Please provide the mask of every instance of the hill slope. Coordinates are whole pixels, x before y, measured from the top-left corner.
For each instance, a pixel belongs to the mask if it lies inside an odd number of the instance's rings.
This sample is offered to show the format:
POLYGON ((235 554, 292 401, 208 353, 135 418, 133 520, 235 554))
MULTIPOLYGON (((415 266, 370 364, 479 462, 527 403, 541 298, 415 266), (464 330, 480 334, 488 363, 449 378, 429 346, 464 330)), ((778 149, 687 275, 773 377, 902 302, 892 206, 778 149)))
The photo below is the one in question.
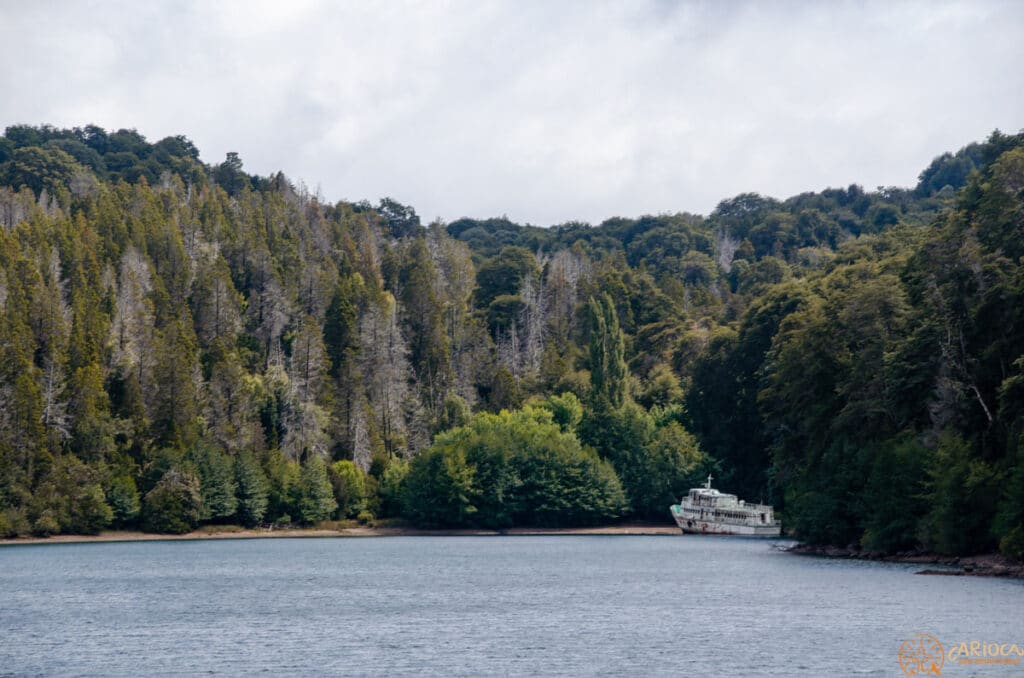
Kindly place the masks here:
POLYGON ((0 371, 0 534, 93 532, 111 524, 180 532, 203 522, 314 522, 328 518, 403 516, 421 525, 496 526, 586 524, 622 516, 663 517, 669 503, 710 469, 726 490, 775 503, 801 539, 895 551, 920 546, 947 553, 977 552, 999 544, 1012 556, 1024 553, 1024 273, 1024 137, 999 135, 934 160, 915 189, 830 189, 779 201, 748 193, 724 201, 707 217, 684 213, 541 228, 492 219, 422 225, 413 208, 394 202, 325 204, 295 188, 284 176, 250 177, 235 154, 211 168, 184 136, 150 143, 134 132, 16 126, 0 143, 0 371))

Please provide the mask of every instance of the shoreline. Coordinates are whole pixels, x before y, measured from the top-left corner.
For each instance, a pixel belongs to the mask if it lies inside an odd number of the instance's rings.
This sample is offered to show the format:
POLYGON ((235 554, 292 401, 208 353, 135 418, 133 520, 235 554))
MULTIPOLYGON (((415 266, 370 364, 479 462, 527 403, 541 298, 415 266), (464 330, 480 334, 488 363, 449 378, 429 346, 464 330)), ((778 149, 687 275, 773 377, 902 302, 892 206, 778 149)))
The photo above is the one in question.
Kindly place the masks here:
POLYGON ((781 550, 794 555, 829 558, 940 566, 947 569, 925 568, 914 573, 921 575, 950 576, 967 576, 1024 579, 1024 563, 1014 561, 998 553, 981 554, 972 556, 948 556, 922 551, 904 552, 892 554, 848 548, 842 548, 830 546, 819 546, 799 543, 781 550))
MULTIPOLYGON (((459 537, 520 536, 680 536, 679 527, 654 523, 633 523, 629 524, 568 528, 509 528, 497 530, 479 529, 423 529, 404 526, 384 527, 359 526, 292 528, 241 528, 237 526, 210 526, 182 534, 163 534, 129 530, 108 530, 95 535, 56 535, 48 537, 25 537, 0 539, 0 547, 56 544, 115 543, 155 541, 193 541, 239 539, 338 538, 361 538, 435 536, 459 537)), ((925 568, 914 573, 921 575, 990 577, 1024 579, 1024 563, 1013 561, 997 553, 958 557, 918 551, 892 554, 855 549, 797 543, 789 546, 778 545, 779 551, 800 556, 938 566, 944 569, 925 568)))
POLYGON ((589 535, 664 536, 681 534, 678 527, 659 524, 629 524, 625 525, 572 528, 509 528, 500 530, 472 529, 422 529, 407 527, 369 527, 363 526, 335 528, 251 528, 239 529, 226 525, 224 529, 208 528, 181 534, 162 534, 123 530, 108 530, 96 535, 56 535, 48 537, 29 537, 0 539, 0 547, 8 546, 83 543, 97 543, 237 539, 324 538, 358 538, 408 536, 508 536, 589 535))

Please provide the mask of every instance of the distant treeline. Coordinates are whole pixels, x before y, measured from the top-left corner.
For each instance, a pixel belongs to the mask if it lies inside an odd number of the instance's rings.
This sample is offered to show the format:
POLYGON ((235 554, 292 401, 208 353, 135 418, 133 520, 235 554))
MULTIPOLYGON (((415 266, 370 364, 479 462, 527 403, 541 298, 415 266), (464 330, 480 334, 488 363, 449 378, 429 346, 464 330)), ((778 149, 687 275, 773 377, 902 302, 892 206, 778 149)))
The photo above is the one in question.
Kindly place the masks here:
POLYGON ((667 519, 667 506, 710 471, 721 489, 773 504, 802 540, 890 551, 922 547, 950 554, 998 548, 1019 558, 1024 552, 1024 137, 999 134, 934 160, 913 189, 832 188, 779 201, 748 193, 723 201, 708 218, 685 213, 543 228, 497 219, 422 224, 414 209, 395 201, 326 204, 282 176, 249 176, 236 153, 209 167, 185 136, 150 142, 133 130, 12 126, 0 143, 0 346, 0 535, 94 532, 109 526, 183 532, 203 523, 295 523, 396 518, 427 526, 580 525, 625 518, 667 519))

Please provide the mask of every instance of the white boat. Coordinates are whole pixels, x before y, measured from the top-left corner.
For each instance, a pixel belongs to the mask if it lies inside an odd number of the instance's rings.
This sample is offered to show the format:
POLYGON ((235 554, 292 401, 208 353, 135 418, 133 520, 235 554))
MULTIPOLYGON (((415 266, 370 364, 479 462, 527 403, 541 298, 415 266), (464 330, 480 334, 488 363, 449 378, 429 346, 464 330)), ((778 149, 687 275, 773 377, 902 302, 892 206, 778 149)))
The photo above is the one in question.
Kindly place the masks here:
POLYGON ((722 493, 711 487, 712 476, 709 475, 705 487, 691 489, 679 504, 669 507, 673 518, 684 533, 705 534, 736 535, 763 537, 779 537, 781 532, 781 523, 775 520, 773 506, 758 504, 750 504, 738 499, 736 495, 722 493))

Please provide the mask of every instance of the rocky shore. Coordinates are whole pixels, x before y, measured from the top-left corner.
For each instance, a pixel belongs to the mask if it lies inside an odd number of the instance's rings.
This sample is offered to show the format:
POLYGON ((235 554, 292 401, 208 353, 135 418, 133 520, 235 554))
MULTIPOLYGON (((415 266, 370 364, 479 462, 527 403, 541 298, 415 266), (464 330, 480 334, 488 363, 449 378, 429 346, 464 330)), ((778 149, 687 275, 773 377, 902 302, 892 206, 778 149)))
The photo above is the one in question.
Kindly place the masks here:
POLYGON ((961 557, 947 556, 921 551, 909 551, 890 554, 851 547, 843 548, 831 546, 820 546, 805 544, 797 544, 783 549, 790 554, 832 558, 841 558, 940 566, 920 570, 916 574, 947 576, 970 576, 1024 578, 1024 563, 1011 560, 1000 554, 987 554, 961 557))

